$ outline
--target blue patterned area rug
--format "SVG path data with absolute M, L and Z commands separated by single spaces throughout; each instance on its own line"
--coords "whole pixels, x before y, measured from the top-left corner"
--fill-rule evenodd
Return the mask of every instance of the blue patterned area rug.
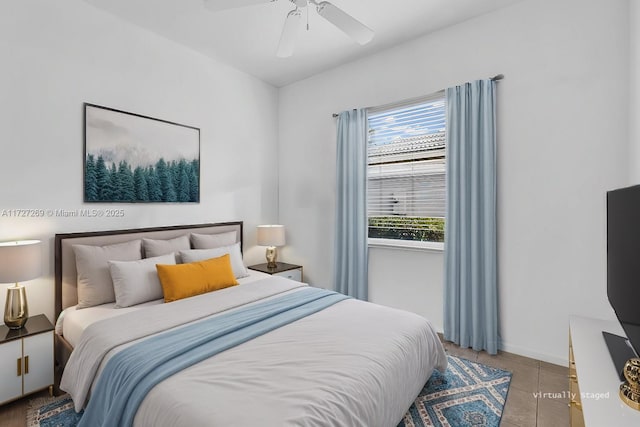
M 83 413 L 76 413 L 74 409 L 72 399 L 66 394 L 52 398 L 41 398 L 30 400 L 27 410 L 27 427 L 75 427 L 78 423 Z
M 456 427 L 491 427 L 499 425 L 511 378 L 511 373 L 506 371 L 452 356 L 448 356 L 449 365 L 444 374 L 435 371 L 400 423 L 397 427 L 424 427 L 428 426 L 439 427 L 449 426 Z M 67 394 L 53 398 L 41 398 L 30 401 L 27 413 L 27 427 L 75 427 L 82 415 L 75 412 L 70 398 Z
M 499 426 L 511 379 L 511 373 L 506 371 L 475 362 L 453 356 L 448 356 L 448 366 L 445 373 L 434 372 L 398 427 L 424 427 L 428 426 L 439 427 L 449 426 L 458 427 L 488 427 Z

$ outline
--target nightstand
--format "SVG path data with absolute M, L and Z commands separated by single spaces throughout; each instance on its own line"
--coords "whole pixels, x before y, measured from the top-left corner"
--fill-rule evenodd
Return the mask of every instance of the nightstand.
M 54 359 L 53 355 L 54 345 L 54 327 L 44 314 L 29 317 L 23 328 L 17 329 L 10 329 L 4 325 L 0 325 L 0 404 L 23 397 L 28 394 L 48 388 L 50 395 L 52 395 L 54 379 Z
M 294 280 L 302 282 L 303 273 L 303 267 L 299 265 L 289 264 L 280 262 L 276 262 L 277 266 L 278 267 L 272 268 L 267 267 L 267 263 L 259 264 L 247 267 L 250 269 L 273 275 L 285 277 Z

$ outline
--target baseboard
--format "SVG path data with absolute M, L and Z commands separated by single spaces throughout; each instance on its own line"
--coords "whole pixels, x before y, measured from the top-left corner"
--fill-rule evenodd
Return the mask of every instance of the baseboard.
M 512 345 L 502 342 L 500 348 L 502 351 L 519 355 L 539 360 L 558 365 L 568 367 L 568 347 L 567 350 L 567 357 L 562 357 L 562 358 L 539 352 L 526 348 L 520 346 Z
M 502 351 L 522 356 L 558 365 L 568 367 L 568 347 L 567 350 L 567 358 L 561 358 L 543 353 L 536 352 L 528 348 L 524 348 L 520 346 L 515 345 L 511 345 L 502 341 L 499 346 L 499 350 Z M 440 338 L 443 343 L 444 341 L 443 332 L 441 331 L 436 332 Z

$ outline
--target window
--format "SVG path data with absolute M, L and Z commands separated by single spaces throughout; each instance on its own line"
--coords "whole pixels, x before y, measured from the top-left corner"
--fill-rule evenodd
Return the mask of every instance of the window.
M 409 241 L 428 242 L 443 242 L 446 195 L 445 184 L 445 103 L 443 92 L 431 98 L 381 110 L 369 110 L 368 161 L 368 233 L 370 239 L 394 239 L 386 243 L 397 244 Z

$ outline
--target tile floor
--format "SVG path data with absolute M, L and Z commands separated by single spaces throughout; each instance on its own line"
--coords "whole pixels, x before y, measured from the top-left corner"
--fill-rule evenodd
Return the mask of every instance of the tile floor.
M 445 343 L 445 348 L 449 354 L 510 371 L 513 375 L 500 427 L 557 427 L 569 425 L 568 399 L 555 399 L 536 397 L 535 392 L 560 393 L 567 390 L 568 384 L 568 368 L 508 353 L 500 353 L 496 356 L 491 356 L 483 352 L 476 352 L 469 349 L 462 349 L 450 343 Z M 28 401 L 36 397 L 44 397 L 49 394 L 44 391 L 0 407 L 0 427 L 26 427 L 26 410 Z
M 48 391 L 45 390 L 7 404 L 0 407 L 0 426 L 5 427 L 26 427 L 26 418 L 27 404 L 31 399 L 49 396 Z
M 512 372 L 512 379 L 509 390 L 500 427 L 557 427 L 569 425 L 569 411 L 567 398 L 553 398 L 537 396 L 537 392 L 559 395 L 565 394 L 568 390 L 568 368 L 508 353 L 499 352 L 495 357 L 483 352 L 476 352 L 470 349 L 463 349 L 451 343 L 444 343 L 445 349 L 449 354 L 467 359 Z

